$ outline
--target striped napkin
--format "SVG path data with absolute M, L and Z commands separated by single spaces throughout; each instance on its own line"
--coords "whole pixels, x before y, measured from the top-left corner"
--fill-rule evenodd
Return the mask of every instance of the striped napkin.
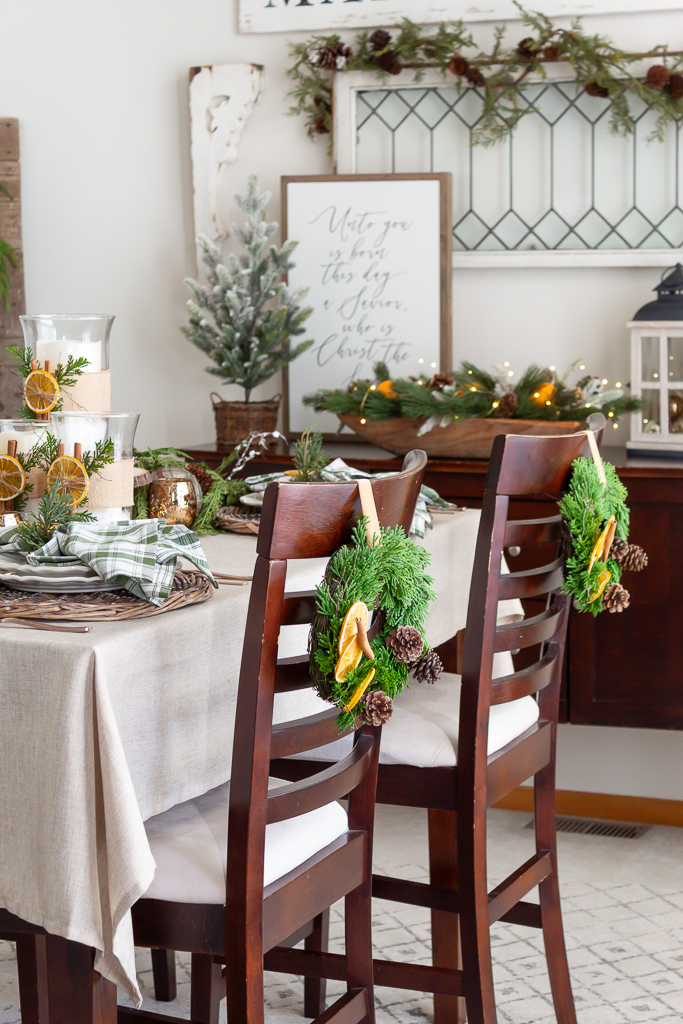
M 31 565 L 61 565 L 78 562 L 88 565 L 104 579 L 159 607 L 170 594 L 178 558 L 186 558 L 217 587 L 198 537 L 182 524 L 167 524 L 162 518 L 119 522 L 71 523 L 62 531 L 55 532 L 50 540 L 40 548 L 25 555 Z M 19 538 L 15 536 L 16 527 L 0 532 L 0 550 L 21 551 Z

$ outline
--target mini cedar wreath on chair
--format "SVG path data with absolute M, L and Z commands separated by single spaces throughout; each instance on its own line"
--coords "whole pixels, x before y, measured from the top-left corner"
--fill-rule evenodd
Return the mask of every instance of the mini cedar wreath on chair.
M 231 783 L 150 819 L 146 826 L 157 869 L 151 888 L 132 908 L 135 945 L 192 952 L 191 1020 L 197 1024 L 217 1023 L 220 997 L 225 994 L 221 965 L 226 964 L 228 1019 L 235 1024 L 263 1024 L 263 957 L 266 950 L 313 934 L 315 943 L 302 974 L 315 978 L 327 977 L 326 956 L 320 956 L 322 913 L 345 896 L 346 951 L 341 972 L 335 959 L 333 976 L 345 979 L 347 991 L 324 1013 L 318 985 L 317 1024 L 373 1024 L 374 1015 L 370 918 L 373 820 L 380 728 L 355 720 L 353 748 L 346 756 L 300 783 L 287 785 L 269 777 L 270 762 L 338 739 L 338 707 L 294 722 L 272 725 L 274 694 L 313 686 L 307 653 L 277 665 L 280 626 L 299 621 L 306 610 L 309 622 L 315 607 L 310 595 L 284 596 L 287 559 L 327 557 L 348 541 L 361 512 L 357 482 L 309 484 L 306 488 L 271 484 L 265 494 L 244 643 L 236 713 Z M 406 457 L 403 473 L 371 483 L 381 526 L 410 527 L 427 457 L 417 451 Z M 119 1007 L 118 1024 L 140 1020 L 181 1020 Z M 349 794 L 347 812 L 336 800 Z M 169 967 L 168 960 L 157 958 L 157 967 Z
M 393 720 L 384 727 L 377 793 L 377 802 L 428 809 L 430 883 L 373 875 L 373 896 L 431 909 L 433 966 L 374 960 L 375 984 L 435 993 L 435 1024 L 454 1024 L 466 1018 L 470 1024 L 495 1024 L 496 1014 L 489 926 L 500 920 L 543 930 L 555 1010 L 559 1024 L 577 1024 L 564 943 L 558 884 L 555 827 L 555 747 L 561 675 L 570 599 L 562 590 L 565 564 L 562 516 L 518 521 L 509 517 L 511 501 L 532 502 L 536 496 L 560 495 L 567 488 L 575 459 L 592 455 L 586 431 L 560 437 L 502 436 L 495 440 L 488 470 L 471 585 L 460 678 L 447 673 L 431 687 L 413 687 L 398 698 L 396 704 L 423 718 L 424 737 L 416 725 L 407 740 L 393 733 Z M 527 861 L 489 892 L 487 886 L 486 810 L 530 777 L 534 779 L 536 849 Z M 299 949 L 277 949 L 265 956 L 268 969 L 303 973 L 305 964 Z M 498 601 L 528 598 L 537 609 L 523 621 L 498 623 Z M 278 762 L 273 771 L 294 780 L 320 768 L 320 760 Z M 520 546 L 527 570 L 502 574 L 504 548 Z M 533 662 L 514 673 L 509 652 L 521 649 Z M 605 418 L 596 414 L 588 423 L 601 438 Z M 496 675 L 495 654 L 508 660 L 506 675 Z M 328 966 L 341 978 L 342 962 L 328 953 Z M 523 897 L 538 885 L 541 904 L 528 903 Z M 436 729 L 443 741 L 438 750 L 430 738 Z

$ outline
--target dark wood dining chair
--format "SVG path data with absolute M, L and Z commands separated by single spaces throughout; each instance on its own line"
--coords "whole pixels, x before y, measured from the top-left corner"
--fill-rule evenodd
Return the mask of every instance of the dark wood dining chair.
M 270 762 L 338 739 L 337 707 L 294 722 L 272 725 L 274 694 L 312 687 L 306 652 L 277 663 L 281 627 L 310 621 L 315 610 L 314 593 L 284 595 L 288 559 L 326 558 L 350 539 L 352 527 L 361 513 L 358 484 L 269 485 L 264 498 L 239 682 L 230 783 L 151 819 L 146 826 L 157 869 L 151 889 L 132 909 L 135 945 L 192 953 L 191 1021 L 211 1024 L 218 1019 L 218 1002 L 227 985 L 228 1018 L 240 1024 L 260 1024 L 263 1020 L 263 954 L 280 943 L 296 941 L 335 902 L 345 896 L 346 953 L 342 958 L 346 993 L 315 1018 L 321 1024 L 372 1024 L 374 1017 L 370 915 L 373 819 L 380 729 L 358 724 L 350 753 L 298 783 L 274 785 L 269 778 Z M 426 462 L 424 452 L 408 454 L 401 474 L 371 484 L 380 525 L 410 525 Z M 302 951 L 311 961 L 300 974 L 325 977 L 326 953 Z M 118 1021 L 181 1019 L 119 1007 Z M 348 794 L 348 812 L 335 801 Z M 227 847 L 227 870 L 220 852 Z
M 43 931 L 14 916 L 7 910 L 0 908 L 0 939 L 15 942 L 21 1018 L 22 1024 L 48 1024 L 46 939 Z
M 433 767 L 417 767 L 407 744 L 402 755 L 393 745 L 392 759 L 403 763 L 380 763 L 377 802 L 428 809 L 430 883 L 374 875 L 373 897 L 429 908 L 432 922 L 432 966 L 374 960 L 374 984 L 434 993 L 436 1024 L 466 1020 L 473 1024 L 495 1024 L 496 1014 L 489 928 L 498 920 L 540 928 L 543 932 L 555 1010 L 559 1024 L 576 1024 L 561 918 L 555 828 L 555 745 L 569 598 L 561 593 L 565 553 L 561 516 L 535 516 L 534 499 L 560 495 L 566 486 L 574 458 L 591 455 L 586 433 L 559 437 L 503 436 L 496 438 L 488 468 L 462 648 L 461 677 L 446 672 L 434 686 L 416 684 L 394 703 L 429 721 L 431 729 L 438 720 L 449 741 L 450 754 Z M 534 781 L 535 849 L 529 859 L 489 892 L 487 886 L 486 810 L 530 777 Z M 273 951 L 266 960 L 271 969 L 297 969 L 302 954 L 293 949 Z M 496 678 L 494 659 L 516 650 L 525 655 L 525 667 Z M 523 620 L 499 624 L 499 601 L 521 599 L 526 606 Z M 289 766 L 278 763 L 273 769 L 284 778 L 301 778 L 319 762 L 292 761 Z M 504 550 L 521 548 L 514 561 L 524 566 L 518 571 L 502 572 Z M 536 886 L 539 890 L 540 904 L 523 899 Z M 590 422 L 601 438 L 604 420 L 601 415 Z M 391 721 L 384 728 L 383 745 L 392 743 Z M 419 731 L 416 727 L 410 747 L 418 746 Z

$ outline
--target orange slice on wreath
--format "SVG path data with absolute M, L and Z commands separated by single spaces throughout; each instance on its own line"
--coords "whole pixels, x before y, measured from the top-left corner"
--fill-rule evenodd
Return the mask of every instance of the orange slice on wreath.
M 376 385 L 376 389 L 382 393 L 388 398 L 395 398 L 396 394 L 394 391 L 392 386 L 393 382 L 390 380 L 385 380 Z
M 345 707 L 347 711 L 351 711 L 359 701 L 377 672 L 373 667 L 369 672 L 365 679 L 361 682 L 352 695 L 348 703 Z
M 83 501 L 87 495 L 89 487 L 89 478 L 84 466 L 78 459 L 70 456 L 59 456 L 51 465 L 47 474 L 47 486 L 49 490 L 56 486 L 56 494 L 70 497 L 74 506 Z
M 55 407 L 59 399 L 60 391 L 58 382 L 51 374 L 44 370 L 33 370 L 27 376 L 24 383 L 24 400 L 27 407 L 35 413 L 47 413 Z
M 24 489 L 26 485 L 26 475 L 21 465 L 18 460 L 8 455 L 0 456 L 0 500 L 10 500 L 19 495 Z
M 597 540 L 592 551 L 587 571 L 590 572 L 594 564 L 598 559 L 602 560 L 603 553 L 607 555 L 613 539 L 616 526 L 616 521 L 613 515 L 608 521 Z
M 342 682 L 350 672 L 357 667 L 363 655 L 363 652 L 357 637 L 353 637 L 346 646 L 339 659 L 335 669 L 335 680 Z
M 593 603 L 596 600 L 601 596 L 611 578 L 611 573 L 607 570 L 603 570 L 598 577 L 596 589 L 587 602 L 587 604 Z
M 368 618 L 368 607 L 364 602 L 358 601 L 353 604 L 348 611 L 343 621 L 340 633 L 338 648 L 340 656 L 353 637 L 356 637 L 358 633 L 358 628 L 356 620 L 360 619 L 364 627 L 367 628 Z

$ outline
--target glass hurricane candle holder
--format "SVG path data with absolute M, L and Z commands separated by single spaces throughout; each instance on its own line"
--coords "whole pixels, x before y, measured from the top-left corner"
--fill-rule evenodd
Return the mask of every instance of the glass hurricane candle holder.
M 113 315 L 59 315 L 23 315 L 19 317 L 24 334 L 25 346 L 30 349 L 43 368 L 47 360 L 54 369 L 59 363 L 66 365 L 69 356 L 87 358 L 89 365 L 83 369 L 85 374 L 109 369 L 109 336 L 114 319 Z
M 63 411 L 50 413 L 54 436 L 64 444 L 64 453 L 72 456 L 75 443 L 80 443 L 84 452 L 94 452 L 97 442 L 103 442 L 111 438 L 114 445 L 114 460 L 132 459 L 135 433 L 140 414 L 131 412 L 113 413 Z

